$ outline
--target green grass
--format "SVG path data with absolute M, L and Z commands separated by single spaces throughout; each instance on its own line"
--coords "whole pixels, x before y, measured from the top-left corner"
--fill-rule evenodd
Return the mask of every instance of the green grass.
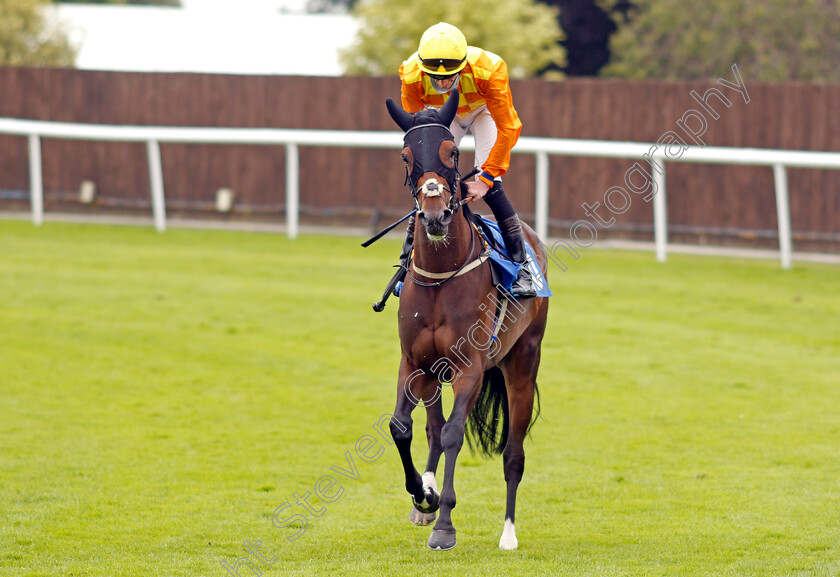
M 390 274 L 399 246 L 390 239 L 363 251 L 357 239 L 309 235 L 292 242 L 280 235 L 145 228 L 0 222 L 0 576 L 228 575 L 219 563 L 244 557 L 243 541 L 262 540 L 260 550 L 274 565 L 258 565 L 265 575 L 647 575 L 840 576 L 840 268 L 799 264 L 787 272 L 774 263 L 674 256 L 663 266 L 649 253 L 588 251 L 564 273 L 551 268 L 552 302 L 540 376 L 543 414 L 526 446 L 528 460 L 517 507 L 518 552 L 497 550 L 505 508 L 501 461 L 461 454 L 457 475 L 458 505 L 453 514 L 460 544 L 448 554 L 427 550 L 428 529 L 408 525 L 409 505 L 395 448 L 371 464 L 355 459 L 359 479 L 340 481 L 345 493 L 317 516 L 294 543 L 286 539 L 302 528 L 275 529 L 270 520 L 275 507 L 309 490 L 333 465 L 345 467 L 345 454 L 394 403 L 399 355 L 395 299 L 378 315 L 369 310 Z M 415 413 L 415 454 L 421 464 L 424 414 Z

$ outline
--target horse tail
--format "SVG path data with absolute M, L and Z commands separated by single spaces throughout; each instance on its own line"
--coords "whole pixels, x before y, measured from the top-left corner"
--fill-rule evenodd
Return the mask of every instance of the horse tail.
M 484 373 L 482 385 L 478 398 L 467 420 L 465 431 L 465 436 L 470 449 L 474 454 L 477 448 L 484 456 L 501 455 L 507 443 L 509 427 L 509 412 L 507 392 L 503 372 L 497 367 L 492 367 Z M 541 408 L 539 390 L 535 383 L 535 409 L 528 427 L 528 433 L 539 416 Z
M 477 400 L 468 418 L 465 433 L 468 444 L 473 453 L 478 448 L 486 457 L 502 453 L 507 441 L 509 426 L 509 409 L 504 375 L 498 367 L 492 367 L 484 373 L 481 389 Z

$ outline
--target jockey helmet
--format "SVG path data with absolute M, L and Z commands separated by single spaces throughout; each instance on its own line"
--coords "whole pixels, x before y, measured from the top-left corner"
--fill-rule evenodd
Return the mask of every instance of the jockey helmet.
M 441 22 L 427 29 L 422 36 L 419 44 L 418 53 L 420 64 L 420 69 L 434 78 L 441 79 L 455 75 L 465 67 L 467 55 L 467 42 L 462 32 L 457 27 Z

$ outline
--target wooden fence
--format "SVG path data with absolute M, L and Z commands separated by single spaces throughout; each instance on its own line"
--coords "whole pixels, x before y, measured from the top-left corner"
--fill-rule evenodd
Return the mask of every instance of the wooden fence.
M 101 124 L 395 130 L 383 104 L 386 97 L 399 98 L 398 78 L 338 78 L 101 72 L 48 69 L 0 68 L 0 116 Z M 523 135 L 626 141 L 655 142 L 670 130 L 692 144 L 678 122 L 692 109 L 704 114 L 708 128 L 700 138 L 706 145 L 807 150 L 840 151 L 840 85 L 759 84 L 744 77 L 749 103 L 741 94 L 713 81 L 674 82 L 601 80 L 513 81 L 514 101 L 524 125 Z M 769 168 L 672 163 L 667 167 L 670 240 L 716 244 L 746 242 L 761 246 L 775 246 L 776 219 L 772 172 Z M 168 213 L 211 216 L 216 190 L 225 187 L 236 191 L 235 211 L 229 218 L 280 219 L 284 204 L 284 150 L 266 146 L 162 145 L 162 151 Z M 408 211 L 411 202 L 402 184 L 403 170 L 396 151 L 304 148 L 300 149 L 302 221 L 344 224 L 369 223 L 374 214 L 395 215 Z M 47 140 L 42 144 L 46 210 L 148 210 L 150 196 L 144 145 Z M 791 169 L 789 175 L 792 225 L 796 250 L 840 251 L 840 175 L 835 171 Z M 570 223 L 585 216 L 582 203 L 599 201 L 610 187 L 620 184 L 633 161 L 551 157 L 550 234 L 564 236 Z M 25 138 L 0 136 L 0 210 L 27 206 L 28 166 Z M 534 210 L 534 158 L 515 154 L 504 184 L 519 212 L 528 220 Z M 652 209 L 646 202 L 636 202 L 609 234 L 630 238 L 652 239 Z M 718 88 L 731 105 L 711 96 L 708 104 L 720 116 L 716 119 L 692 97 L 692 91 L 704 96 L 711 87 Z M 83 207 L 77 200 L 81 181 L 96 182 L 97 203 Z M 734 82 L 731 70 L 720 75 Z M 466 167 L 472 156 L 462 155 Z

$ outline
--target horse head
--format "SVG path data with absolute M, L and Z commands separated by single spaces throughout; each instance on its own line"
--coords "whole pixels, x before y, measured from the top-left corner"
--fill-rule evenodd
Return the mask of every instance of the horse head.
M 391 117 L 405 133 L 402 158 L 406 165 L 410 184 L 418 207 L 418 218 L 425 229 L 428 237 L 432 242 L 444 241 L 448 235 L 448 227 L 460 205 L 455 195 L 458 178 L 457 162 L 459 152 L 449 127 L 457 112 L 459 101 L 459 94 L 456 88 L 440 110 L 428 108 L 413 115 L 405 111 L 390 98 L 385 102 Z M 443 192 L 449 192 L 449 201 L 444 201 Z

